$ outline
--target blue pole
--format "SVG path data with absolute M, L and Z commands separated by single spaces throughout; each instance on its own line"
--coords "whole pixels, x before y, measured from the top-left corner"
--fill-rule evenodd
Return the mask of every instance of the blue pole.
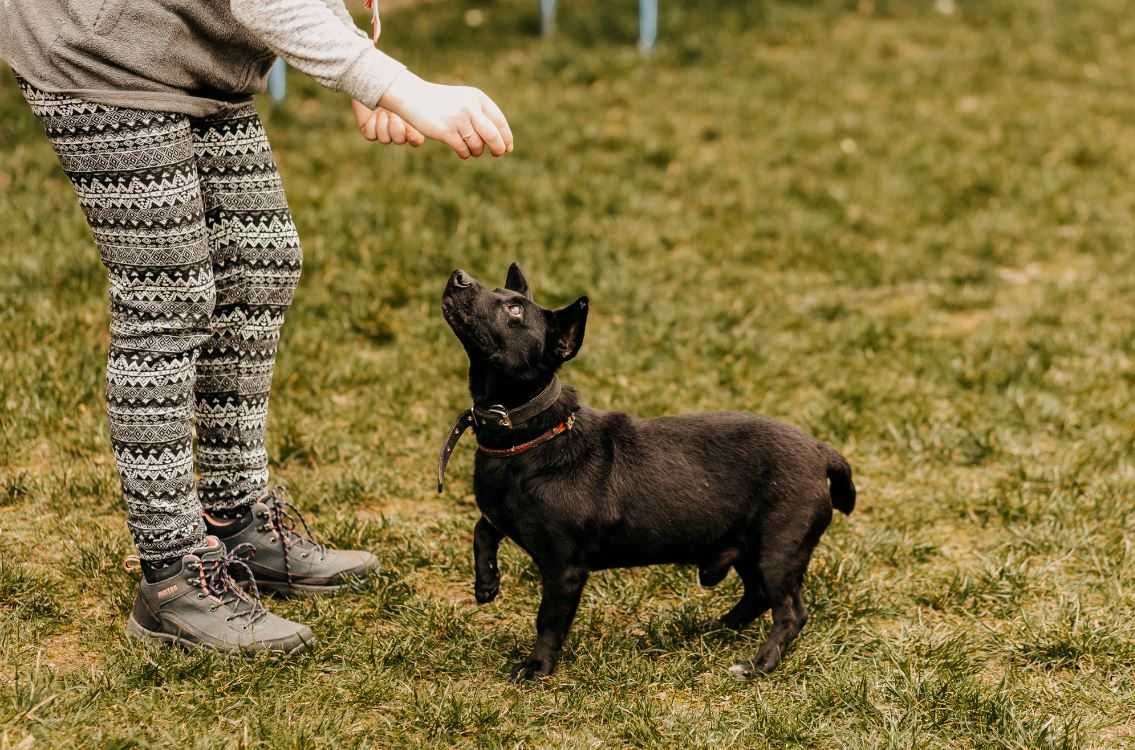
M 549 36 L 553 35 L 555 30 L 556 10 L 556 0 L 540 0 L 541 22 L 542 32 L 544 36 Z
M 284 101 L 286 93 L 286 64 L 282 58 L 277 58 L 275 62 L 269 71 L 267 84 L 269 93 L 274 103 L 278 105 Z
M 658 0 L 640 0 L 639 29 L 640 33 L 639 48 L 645 56 L 651 53 L 657 39 L 658 11 Z

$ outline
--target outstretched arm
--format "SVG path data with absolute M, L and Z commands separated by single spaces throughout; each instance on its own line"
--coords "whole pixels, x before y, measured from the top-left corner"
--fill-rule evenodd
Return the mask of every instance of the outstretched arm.
M 325 87 L 345 92 L 369 107 L 374 109 L 393 81 L 406 69 L 403 64 L 374 47 L 370 39 L 352 24 L 345 23 L 349 16 L 341 0 L 245 0 L 231 0 L 231 9 L 238 21 L 296 69 L 312 77 Z M 332 5 L 342 9 L 339 14 L 332 10 Z
M 463 158 L 480 155 L 486 147 L 497 157 L 512 150 L 512 133 L 500 108 L 481 91 L 472 87 L 440 85 L 428 82 L 406 70 L 404 65 L 376 48 L 368 37 L 345 20 L 350 18 L 340 0 L 231 0 L 232 13 L 241 23 L 290 64 L 328 88 L 344 91 L 370 109 L 380 106 L 398 115 L 408 124 L 427 137 L 444 142 Z

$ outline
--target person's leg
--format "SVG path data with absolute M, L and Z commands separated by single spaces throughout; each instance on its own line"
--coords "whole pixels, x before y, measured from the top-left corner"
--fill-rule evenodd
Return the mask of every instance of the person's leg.
M 233 549 L 247 543 L 256 551 L 248 562 L 261 588 L 285 594 L 334 592 L 350 578 L 364 576 L 378 565 L 370 552 L 331 550 L 315 542 L 305 524 L 302 535 L 294 529 L 301 519 L 278 488 L 269 491 L 265 436 L 268 401 L 281 326 L 302 270 L 300 244 L 264 128 L 252 105 L 219 116 L 191 120 L 198 170 L 201 177 L 217 295 L 213 337 L 202 347 L 196 391 L 199 483 L 207 527 Z
M 73 185 L 108 273 L 111 316 L 106 391 L 111 440 L 127 509 L 128 524 L 141 558 L 149 567 L 177 559 L 200 544 L 205 532 L 194 481 L 191 433 L 194 370 L 199 348 L 208 339 L 214 304 L 214 283 L 189 121 L 181 115 L 114 108 L 47 93 L 21 82 L 24 96 L 40 121 Z
M 130 526 L 144 570 L 125 631 L 132 637 L 156 643 L 180 643 L 228 653 L 298 653 L 314 641 L 311 629 L 271 614 L 229 574 L 236 559 L 215 537 L 207 537 L 194 479 L 192 434 L 195 371 L 201 345 L 210 338 L 215 301 L 215 288 L 204 217 L 205 213 L 189 120 L 182 115 L 115 108 L 42 92 L 21 81 L 24 96 L 41 122 L 75 190 L 109 275 L 111 330 L 107 376 L 107 401 L 112 446 L 123 486 Z
M 196 387 L 199 488 L 204 509 L 214 518 L 245 516 L 251 503 L 265 495 L 268 476 L 265 436 L 268 402 L 280 330 L 301 272 L 301 248 L 279 175 L 261 122 L 252 104 L 222 115 L 191 121 L 197 167 L 202 182 L 208 238 L 217 291 L 213 336 L 202 347 Z

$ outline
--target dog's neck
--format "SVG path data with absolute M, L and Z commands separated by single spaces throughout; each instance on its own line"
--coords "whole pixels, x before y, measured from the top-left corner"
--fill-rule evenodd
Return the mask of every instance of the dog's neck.
M 564 385 L 557 399 L 544 410 L 521 423 L 508 427 L 488 421 L 477 425 L 476 431 L 479 444 L 489 448 L 507 448 L 530 440 L 546 432 L 562 422 L 579 408 L 578 398 L 573 388 Z M 497 405 L 513 410 L 530 402 L 542 393 L 557 375 L 553 373 L 539 380 L 530 382 L 509 380 L 487 371 L 470 368 L 470 389 L 475 408 L 486 410 Z
M 532 380 L 520 380 L 508 377 L 483 366 L 471 365 L 469 373 L 469 386 L 475 407 L 486 409 L 497 404 L 508 409 L 514 409 L 530 401 L 540 394 L 556 376 L 554 371 Z

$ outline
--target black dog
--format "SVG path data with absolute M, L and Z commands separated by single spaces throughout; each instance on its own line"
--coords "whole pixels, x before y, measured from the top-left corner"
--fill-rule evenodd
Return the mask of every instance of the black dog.
M 478 603 L 493 601 L 499 590 L 497 551 L 501 539 L 508 536 L 531 556 L 543 577 L 535 648 L 515 674 L 528 678 L 553 672 L 590 571 L 664 563 L 697 564 L 701 585 L 715 586 L 734 568 L 745 585 L 742 598 L 721 620 L 726 626 L 740 629 L 772 607 L 773 629 L 753 661 L 730 668 L 741 679 L 773 670 L 808 619 L 799 590 L 812 552 L 831 520 L 833 506 L 847 515 L 853 510 L 856 493 L 847 461 L 832 448 L 787 425 L 749 414 L 721 413 L 639 420 L 619 412 L 600 412 L 581 405 L 574 390 L 559 383 L 555 372 L 581 350 L 589 303 L 585 296 L 560 310 L 547 310 L 534 303 L 524 276 L 513 263 L 504 289 L 489 290 L 459 269 L 451 275 L 443 295 L 443 315 L 463 345 L 470 359 L 469 380 L 474 406 L 462 416 L 446 444 L 439 467 L 439 492 L 446 460 L 466 426 L 473 426 L 479 446 L 474 479 L 476 500 L 482 515 L 474 528 L 475 594 Z

